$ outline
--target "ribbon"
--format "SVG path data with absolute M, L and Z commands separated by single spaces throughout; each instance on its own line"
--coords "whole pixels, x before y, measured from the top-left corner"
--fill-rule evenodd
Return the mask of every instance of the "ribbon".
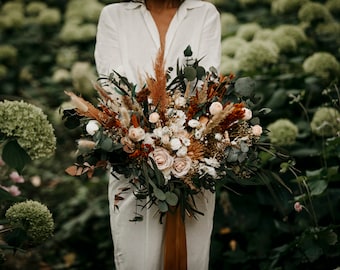
M 165 234 L 164 243 L 164 270 L 187 270 L 187 256 L 186 235 L 184 222 L 182 218 L 181 211 L 181 207 L 177 205 L 176 207 L 172 207 L 166 214 Z

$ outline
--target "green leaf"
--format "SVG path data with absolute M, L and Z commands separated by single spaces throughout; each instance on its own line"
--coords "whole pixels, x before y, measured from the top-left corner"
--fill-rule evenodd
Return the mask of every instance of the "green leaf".
M 206 72 L 204 68 L 205 67 L 199 66 L 196 68 L 196 70 L 197 76 L 196 74 L 197 79 L 201 80 L 205 75 Z
M 171 206 L 176 206 L 178 202 L 178 197 L 175 193 L 171 192 L 169 192 L 169 191 L 165 193 L 166 197 L 166 202 Z
M 103 149 L 103 150 L 108 152 L 112 151 L 114 145 L 112 140 L 109 138 L 107 137 L 103 139 L 100 143 L 100 148 Z
M 165 213 L 166 212 L 169 210 L 168 204 L 164 201 L 159 201 L 158 206 L 158 207 L 160 211 L 161 212 Z
M 326 181 L 322 180 L 318 180 L 320 181 L 315 181 L 307 182 L 309 187 L 310 187 L 311 191 L 311 195 L 319 195 L 323 193 L 326 189 L 328 185 Z
M 197 76 L 197 72 L 195 68 L 188 66 L 184 68 L 184 76 L 187 80 L 191 81 L 195 80 Z
M 240 95 L 246 97 L 251 96 L 255 88 L 255 81 L 249 77 L 242 77 L 244 78 L 239 78 L 235 83 L 235 92 Z
M 166 196 L 164 192 L 160 189 L 156 187 L 154 187 L 153 191 L 156 198 L 162 201 L 164 201 L 166 198 Z
M 191 57 L 193 54 L 192 50 L 190 45 L 188 45 L 184 51 L 184 56 L 187 57 Z
M 3 148 L 2 158 L 5 163 L 10 167 L 15 169 L 20 173 L 21 173 L 26 164 L 30 162 L 31 160 L 30 156 L 27 153 L 18 143 L 16 140 L 12 140 L 5 144 Z
M 0 189 L 0 202 L 7 201 L 20 201 L 21 199 L 20 197 L 16 197 L 12 195 L 8 192 L 5 190 L 1 188 Z M 1 221 L 0 224 L 2 224 Z

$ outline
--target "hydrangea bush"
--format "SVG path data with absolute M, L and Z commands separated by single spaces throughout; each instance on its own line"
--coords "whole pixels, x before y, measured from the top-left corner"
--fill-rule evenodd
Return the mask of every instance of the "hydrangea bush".
M 24 150 L 28 153 L 32 160 L 51 157 L 53 155 L 56 148 L 56 138 L 54 134 L 54 129 L 48 120 L 47 117 L 39 107 L 22 101 L 10 101 L 6 100 L 0 103 L 0 132 L 5 135 L 5 138 L 10 139 L 15 139 Z

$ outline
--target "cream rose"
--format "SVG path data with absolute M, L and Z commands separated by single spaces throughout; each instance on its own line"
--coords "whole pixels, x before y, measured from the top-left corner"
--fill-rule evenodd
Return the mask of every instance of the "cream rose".
M 192 161 L 188 156 L 184 157 L 176 157 L 174 160 L 171 172 L 175 177 L 180 178 L 184 177 L 189 171 L 191 167 Z
M 250 109 L 246 108 L 244 108 L 244 115 L 243 120 L 247 121 L 251 119 L 252 117 L 252 111 Z
M 160 115 L 156 112 L 154 112 L 150 114 L 149 117 L 149 122 L 152 123 L 157 123 L 159 121 L 160 117 Z
M 254 136 L 260 136 L 262 133 L 262 127 L 259 125 L 256 125 L 252 126 L 252 132 Z
M 222 111 L 223 107 L 223 105 L 219 102 L 214 102 L 210 105 L 209 110 L 209 111 L 211 115 L 215 115 Z
M 143 140 L 145 137 L 145 133 L 144 129 L 143 129 L 140 127 L 135 128 L 135 127 L 131 126 L 133 127 L 130 127 L 128 133 L 128 137 L 133 141 L 137 142 Z
M 161 147 L 156 147 L 148 156 L 154 160 L 156 164 L 158 169 L 162 171 L 166 171 L 172 167 L 174 160 L 167 150 Z

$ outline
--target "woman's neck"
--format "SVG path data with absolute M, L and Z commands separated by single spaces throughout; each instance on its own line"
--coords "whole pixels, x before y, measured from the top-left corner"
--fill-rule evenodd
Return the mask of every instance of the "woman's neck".
M 162 0 L 164 1 L 156 0 L 146 0 L 146 7 L 151 11 L 160 12 L 169 9 L 176 9 L 179 7 L 180 3 L 180 1 L 168 0 Z

